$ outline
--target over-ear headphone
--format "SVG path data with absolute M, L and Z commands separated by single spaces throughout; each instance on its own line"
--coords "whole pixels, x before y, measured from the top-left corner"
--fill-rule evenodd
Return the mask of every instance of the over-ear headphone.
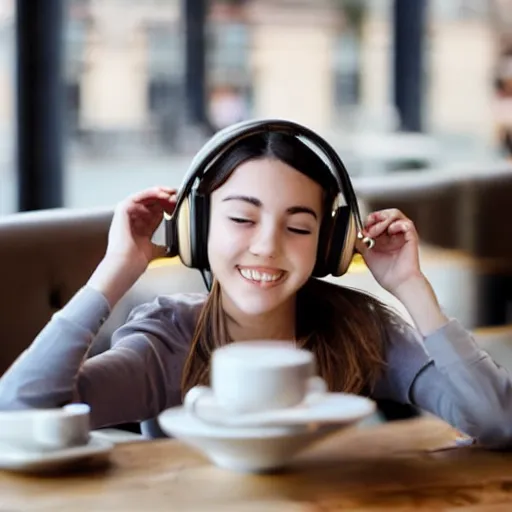
M 307 142 L 310 149 L 320 151 L 326 164 L 336 181 L 338 190 L 331 212 L 328 229 L 321 230 L 317 260 L 313 276 L 322 277 L 327 275 L 340 276 L 346 272 L 353 257 L 357 237 L 369 247 L 373 247 L 374 240 L 363 235 L 363 224 L 354 191 L 347 170 L 336 152 L 329 143 L 313 131 L 295 122 L 271 119 L 246 121 L 232 125 L 216 133 L 202 148 L 194 158 L 186 174 L 178 194 L 175 210 L 171 216 L 165 215 L 167 255 L 171 257 L 178 255 L 184 265 L 204 271 L 209 270 L 207 251 L 209 213 L 209 197 L 198 190 L 201 179 L 207 172 L 215 172 L 215 162 L 241 140 L 259 133 L 277 132 L 292 135 Z

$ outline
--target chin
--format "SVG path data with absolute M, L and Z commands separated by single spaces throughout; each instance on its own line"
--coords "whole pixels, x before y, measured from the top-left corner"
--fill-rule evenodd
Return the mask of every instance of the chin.
M 296 293 L 302 284 L 301 282 L 293 282 L 289 280 L 271 289 L 259 289 L 241 280 L 237 273 L 236 279 L 232 281 L 231 277 L 225 280 L 218 280 L 224 292 L 226 298 L 240 313 L 250 316 L 259 316 L 267 314 L 285 305 Z
M 262 298 L 254 297 L 245 297 L 239 300 L 233 301 L 234 306 L 242 313 L 249 316 L 258 316 L 263 315 L 272 311 L 281 305 L 281 301 L 268 300 L 268 298 L 260 297 Z
M 238 298 L 235 300 L 231 299 L 233 305 L 242 313 L 249 316 L 261 316 L 272 312 L 286 304 L 295 293 L 285 293 L 285 290 L 275 289 L 271 291 L 251 293 L 246 290 L 238 290 L 238 292 L 230 296 Z

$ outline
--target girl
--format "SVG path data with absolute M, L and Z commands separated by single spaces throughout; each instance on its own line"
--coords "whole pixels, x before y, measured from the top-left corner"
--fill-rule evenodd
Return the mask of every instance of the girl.
M 330 390 L 364 394 L 375 399 L 389 399 L 430 411 L 486 445 L 506 445 L 512 433 L 511 381 L 507 372 L 496 365 L 456 320 L 445 317 L 428 282 L 419 267 L 418 236 L 412 223 L 398 210 L 379 211 L 367 216 L 364 233 L 376 241 L 374 248 L 358 247 L 377 282 L 401 301 L 414 320 L 415 330 L 374 297 L 314 278 L 322 232 L 329 229 L 329 215 L 338 190 L 333 175 L 320 156 L 297 137 L 270 129 L 241 139 L 220 157 L 200 181 L 199 192 L 209 198 L 209 225 L 204 242 L 213 283 L 209 294 L 182 294 L 158 297 L 154 302 L 136 307 L 124 325 L 114 333 L 110 350 L 86 360 L 86 354 L 96 333 L 115 305 L 140 276 L 159 251 L 150 241 L 165 212 L 171 213 L 176 203 L 176 191 L 162 186 L 125 199 L 115 210 L 105 256 L 86 284 L 52 320 L 0 380 L 0 409 L 59 407 L 74 400 L 90 404 L 92 428 L 150 419 L 169 407 L 179 405 L 185 392 L 195 385 L 207 383 L 211 353 L 215 347 L 237 340 L 265 339 L 292 340 L 315 353 L 320 374 L 327 382 Z

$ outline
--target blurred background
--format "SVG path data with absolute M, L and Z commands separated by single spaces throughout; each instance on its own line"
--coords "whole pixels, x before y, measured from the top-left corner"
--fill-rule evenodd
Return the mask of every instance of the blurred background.
M 398 206 L 416 222 L 422 239 L 423 255 L 435 287 L 449 311 L 471 326 L 511 323 L 512 255 L 507 216 L 512 189 L 512 0 L 0 0 L 0 219 L 16 212 L 60 207 L 75 208 L 109 207 L 129 194 L 155 184 L 178 186 L 194 153 L 215 130 L 246 118 L 281 117 L 304 123 L 326 137 L 341 154 L 366 209 Z
M 59 31 L 60 55 L 46 54 L 45 59 L 62 61 L 40 65 L 59 72 L 61 94 L 48 116 L 63 114 L 55 166 L 62 166 L 63 187 L 60 202 L 67 207 L 110 205 L 131 192 L 156 183 L 178 185 L 194 151 L 213 130 L 250 117 L 282 117 L 294 119 L 322 132 L 340 151 L 353 175 L 379 175 L 399 169 L 425 170 L 429 167 L 493 162 L 508 157 L 501 126 L 512 123 L 512 108 L 499 107 L 506 102 L 506 76 L 512 76 L 512 1 L 506 0 L 296 0 L 108 0 L 50 0 L 38 23 L 46 22 L 46 32 Z M 16 11 L 23 2 L 0 0 L 0 215 L 20 210 L 16 156 L 16 87 L 18 44 L 38 45 L 34 37 L 16 35 L 16 16 L 35 16 Z M 34 83 L 24 84 L 26 95 L 38 94 Z M 62 20 L 56 18 L 51 4 L 60 4 Z M 409 132 L 410 138 L 392 137 L 401 131 Z M 403 86 L 393 84 L 395 76 L 401 76 Z M 38 76 L 43 88 L 48 77 Z M 397 64 L 395 48 L 400 52 Z

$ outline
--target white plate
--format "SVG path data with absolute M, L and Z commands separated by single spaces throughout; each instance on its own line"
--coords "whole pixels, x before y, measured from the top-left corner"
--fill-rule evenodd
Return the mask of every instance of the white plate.
M 31 472 L 36 472 L 55 471 L 62 467 L 66 467 L 92 459 L 100 459 L 106 457 L 111 451 L 114 445 L 109 441 L 91 436 L 89 442 L 84 445 L 52 451 L 30 451 L 5 443 L 0 443 L 0 469 Z
M 290 460 L 297 454 L 313 443 L 336 431 L 347 427 L 350 423 L 332 423 L 323 425 L 315 424 L 288 426 L 246 427 L 242 428 L 212 425 L 193 417 L 188 410 L 183 407 L 176 407 L 165 411 L 159 416 L 159 424 L 165 432 L 207 456 L 213 463 L 220 467 L 241 472 L 264 472 L 277 469 L 287 465 Z
M 375 403 L 371 400 L 357 395 L 341 393 L 312 393 L 300 404 L 291 408 L 255 413 L 246 413 L 238 415 L 231 415 L 221 408 L 212 395 L 206 395 L 199 398 L 195 406 L 195 415 L 202 421 L 216 426 L 235 427 L 290 426 L 294 425 L 325 424 L 331 423 L 338 424 L 349 424 L 362 419 L 374 413 L 376 408 Z

